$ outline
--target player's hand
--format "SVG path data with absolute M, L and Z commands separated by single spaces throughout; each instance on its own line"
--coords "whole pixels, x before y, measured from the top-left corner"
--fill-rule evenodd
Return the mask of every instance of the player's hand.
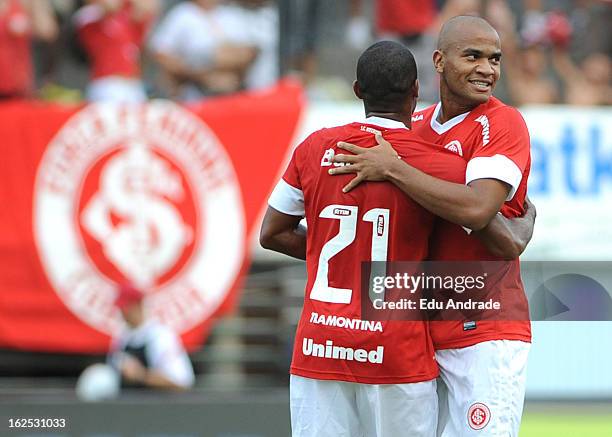
M 329 174 L 334 175 L 341 174 L 356 173 L 357 175 L 343 188 L 343 192 L 348 192 L 364 181 L 381 181 L 386 179 L 387 170 L 401 158 L 388 141 L 383 138 L 381 134 L 376 134 L 375 138 L 378 144 L 377 146 L 370 148 L 363 148 L 350 143 L 342 142 L 338 142 L 338 147 L 354 154 L 352 155 L 338 154 L 331 160 L 335 163 L 344 163 L 345 165 L 333 168 L 329 170 Z
M 529 215 L 533 216 L 534 220 L 537 215 L 537 212 L 536 207 L 531 201 L 528 196 L 526 196 L 524 202 L 524 208 L 525 212 L 524 212 L 523 216 Z

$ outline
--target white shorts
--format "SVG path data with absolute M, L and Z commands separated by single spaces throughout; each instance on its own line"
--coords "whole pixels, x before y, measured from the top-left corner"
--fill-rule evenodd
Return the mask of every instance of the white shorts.
M 530 344 L 522 341 L 499 340 L 480 343 L 476 345 L 459 349 L 437 350 L 436 357 L 440 370 L 440 377 L 438 381 L 439 415 L 437 437 L 491 436 L 518 437 L 524 401 L 527 360 Z
M 423 437 L 434 437 L 438 413 L 437 406 L 436 381 L 402 384 L 365 384 L 313 379 L 290 375 L 290 400 L 292 437 L 396 437 L 400 436 Z

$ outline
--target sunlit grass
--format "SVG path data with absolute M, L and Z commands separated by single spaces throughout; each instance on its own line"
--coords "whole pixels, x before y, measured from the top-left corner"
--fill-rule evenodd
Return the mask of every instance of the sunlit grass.
M 612 437 L 612 404 L 610 410 L 610 415 L 588 415 L 581 412 L 581 415 L 561 414 L 557 415 L 549 413 L 543 414 L 525 414 L 522 421 L 520 437 Z

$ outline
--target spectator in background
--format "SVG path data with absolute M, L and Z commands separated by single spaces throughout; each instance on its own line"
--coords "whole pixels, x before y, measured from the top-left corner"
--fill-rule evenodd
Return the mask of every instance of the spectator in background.
M 145 101 L 147 97 L 141 77 L 140 61 L 142 48 L 147 31 L 157 12 L 158 4 L 157 0 L 87 0 L 86 5 L 77 11 L 74 18 L 78 39 L 89 60 L 91 71 L 91 78 L 87 91 L 87 100 L 92 101 L 111 101 L 137 103 Z
M 504 70 L 507 76 L 507 87 L 513 104 L 519 106 L 529 104 L 551 104 L 558 103 L 559 99 L 559 94 L 557 84 L 547 75 L 548 57 L 544 47 L 538 44 L 536 44 L 514 51 L 512 55 L 507 44 L 505 47 L 505 55 Z
M 118 287 L 118 292 L 115 304 L 121 312 L 127 328 L 118 338 L 114 339 L 109 356 L 109 363 L 120 373 L 122 387 L 145 387 L 158 389 L 183 390 L 190 388 L 194 383 L 194 373 L 190 362 L 179 337 L 167 327 L 155 321 L 145 319 L 143 304 L 144 295 L 141 291 L 130 285 L 122 285 Z
M 522 39 L 527 48 L 520 50 L 505 50 L 509 60 L 505 64 L 510 79 L 509 86 L 515 104 L 540 103 L 544 104 L 560 102 L 572 105 L 597 105 L 610 104 L 612 100 L 612 91 L 610 85 L 610 58 L 603 53 L 593 52 L 589 53 L 589 47 L 597 47 L 592 44 L 584 44 L 584 36 L 576 35 L 576 30 L 569 17 L 559 11 L 545 12 L 541 0 L 525 0 L 524 4 L 526 11 L 521 32 Z M 546 73 L 548 51 L 552 46 L 552 65 L 563 85 L 561 93 Z M 574 46 L 577 36 L 583 43 L 579 52 L 584 61 L 579 65 L 574 62 L 570 54 L 570 47 Z M 581 15 L 576 11 L 581 11 L 587 21 L 586 14 L 589 10 L 583 2 L 578 2 L 582 4 L 582 9 L 575 9 L 572 15 Z M 508 38 L 509 42 L 519 38 Z M 574 18 L 574 22 L 581 21 Z M 559 98 L 560 93 L 564 98 Z
M 583 61 L 579 64 L 574 63 L 567 52 L 560 48 L 556 48 L 553 53 L 553 64 L 559 76 L 564 84 L 564 103 L 571 105 L 591 106 L 598 105 L 612 105 L 612 88 L 610 82 L 612 66 L 609 56 L 602 53 L 593 53 L 586 56 Z
M 41 44 L 35 44 L 34 58 L 39 58 L 40 71 L 43 81 L 46 81 L 48 77 L 53 76 L 57 61 L 57 56 L 58 52 L 65 50 L 69 43 L 66 36 L 67 31 L 71 29 L 72 16 L 76 10 L 79 3 L 75 0 L 49 0 L 49 12 L 52 16 L 56 24 L 57 29 L 56 36 L 52 41 Z
M 562 92 L 563 98 L 561 102 L 572 105 L 608 105 L 612 103 L 612 89 L 610 85 L 611 65 L 610 56 L 598 51 L 606 48 L 605 44 L 609 44 L 609 38 L 593 37 L 601 27 L 601 19 L 606 20 L 610 11 L 610 7 L 605 7 L 602 2 L 596 2 L 581 0 L 576 2 L 569 17 L 559 10 L 545 11 L 541 0 L 524 0 L 525 12 L 521 34 L 525 42 L 533 45 L 537 44 L 540 58 L 544 56 L 544 45 L 548 48 L 552 47 L 552 65 L 563 85 Z M 515 79 L 525 91 L 526 97 L 533 99 L 541 89 L 533 88 L 522 81 L 522 77 Z M 576 47 L 582 63 L 574 62 L 570 53 L 571 47 Z M 516 69 L 520 62 L 509 62 Z M 545 60 L 540 60 L 539 64 L 544 64 Z M 548 100 L 537 103 L 550 103 Z
M 313 82 L 318 71 L 318 64 L 317 53 L 320 36 L 320 26 L 321 14 L 324 4 L 323 0 L 279 0 L 281 34 L 285 36 L 281 42 L 280 52 L 282 57 L 282 74 L 298 75 L 307 86 Z
M 506 87 L 509 97 L 513 104 L 519 106 L 529 104 L 553 104 L 558 102 L 559 98 L 558 86 L 548 73 L 548 58 L 542 32 L 535 28 L 534 21 L 531 22 L 530 38 L 522 39 L 517 30 L 516 18 L 504 0 L 490 0 L 484 12 L 492 24 L 497 30 L 501 38 L 504 55 L 502 66 L 504 73 Z
M 375 5 L 376 9 L 376 25 L 378 38 L 383 39 L 387 39 L 391 38 L 398 39 L 406 45 L 409 46 L 416 42 L 428 31 L 435 20 L 437 15 L 436 0 L 377 0 Z
M 564 86 L 564 103 L 572 105 L 607 105 L 612 104 L 612 89 L 610 85 L 611 62 L 609 56 L 602 53 L 595 52 L 584 55 L 582 62 L 578 65 L 574 63 L 569 53 L 569 47 L 574 37 L 572 25 L 567 17 L 558 11 L 548 14 L 546 25 L 547 37 L 553 48 L 553 65 Z
M 33 37 L 50 42 L 56 38 L 58 31 L 48 0 L 0 0 L 0 98 L 26 98 L 32 95 L 34 88 L 34 79 L 31 55 L 31 43 Z
M 234 7 L 233 12 L 241 24 L 237 30 L 242 30 L 242 42 L 245 46 L 254 45 L 257 50 L 257 57 L 247 71 L 244 80 L 244 87 L 249 90 L 255 90 L 271 86 L 278 80 L 279 70 L 278 50 L 279 28 L 278 10 L 271 0 L 238 0 Z
M 436 45 L 438 29 L 436 20 L 438 13 L 436 0 L 375 0 L 375 35 L 378 40 L 391 40 L 403 43 L 414 55 L 418 66 L 419 88 L 420 100 L 435 101 L 438 97 L 438 90 L 437 77 L 431 66 L 431 57 Z M 358 48 L 358 39 L 363 38 L 363 19 L 356 14 L 362 14 L 362 0 L 351 0 L 351 17 L 347 31 L 347 37 L 351 46 Z M 368 43 L 364 39 L 363 46 Z
M 206 96 L 235 92 L 243 88 L 247 72 L 257 57 L 258 49 L 254 41 L 244 43 L 243 30 L 245 24 L 237 15 L 233 9 L 219 5 L 217 0 L 194 0 L 182 2 L 173 7 L 160 23 L 153 35 L 151 42 L 151 50 L 162 71 L 162 85 L 166 94 L 170 97 L 185 101 L 196 100 Z

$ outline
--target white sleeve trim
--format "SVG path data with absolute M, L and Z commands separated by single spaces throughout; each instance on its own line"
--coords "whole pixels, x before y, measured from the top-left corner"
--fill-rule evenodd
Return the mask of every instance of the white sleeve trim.
M 510 191 L 506 199 L 507 202 L 513 198 L 520 184 L 522 177 L 522 173 L 519 167 L 510 159 L 503 155 L 497 154 L 490 157 L 477 157 L 470 160 L 467 165 L 466 172 L 466 184 L 478 179 L 495 179 L 503 181 L 511 186 Z
M 302 191 L 290 185 L 281 179 L 274 189 L 268 201 L 269 206 L 282 213 L 295 216 L 305 216 L 304 200 L 304 196 Z

